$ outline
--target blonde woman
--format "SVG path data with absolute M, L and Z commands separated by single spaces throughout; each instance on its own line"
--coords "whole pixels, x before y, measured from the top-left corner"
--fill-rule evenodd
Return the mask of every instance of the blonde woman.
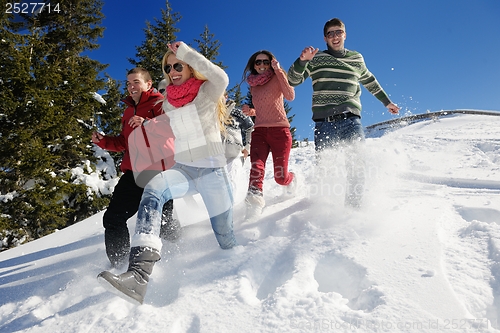
M 225 105 L 223 96 L 229 80 L 227 75 L 222 69 L 182 42 L 169 43 L 169 48 L 162 61 L 162 66 L 167 83 L 165 100 L 162 105 L 175 136 L 175 152 L 174 159 L 176 163 L 172 168 L 155 176 L 145 187 L 138 212 L 135 234 L 132 238 L 128 271 L 117 276 L 106 271 L 99 274 L 98 279 L 108 290 L 129 301 L 142 304 L 145 296 L 148 281 L 155 262 L 159 260 L 162 243 L 159 235 L 160 231 L 162 207 L 165 202 L 188 195 L 200 193 L 209 214 L 212 228 L 219 245 L 222 249 L 229 249 L 237 245 L 233 231 L 233 194 L 225 167 L 226 162 L 225 153 L 221 138 L 221 132 L 226 115 Z M 157 131 L 161 131 L 161 121 L 151 120 L 157 122 Z

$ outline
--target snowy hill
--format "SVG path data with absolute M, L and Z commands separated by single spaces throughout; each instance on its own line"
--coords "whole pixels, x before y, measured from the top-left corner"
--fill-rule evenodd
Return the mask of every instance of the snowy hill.
M 424 120 L 383 135 L 374 135 L 366 141 L 367 177 L 366 206 L 360 211 L 350 211 L 343 208 L 343 166 L 341 153 L 327 168 L 328 179 L 314 168 L 313 145 L 292 150 L 291 169 L 302 174 L 305 181 L 296 197 L 288 199 L 281 198 L 281 189 L 272 180 L 269 161 L 264 190 L 267 204 L 261 219 L 255 222 L 243 222 L 241 201 L 246 185 L 246 169 L 241 174 L 235 212 L 235 234 L 241 246 L 228 251 L 219 249 L 208 222 L 201 211 L 181 209 L 185 202 L 176 203 L 181 222 L 185 225 L 182 240 L 175 244 L 164 242 L 162 260 L 155 266 L 144 305 L 135 306 L 105 291 L 96 281 L 97 273 L 109 268 L 104 251 L 102 213 L 51 235 L 16 248 L 0 253 L 0 332 L 335 332 L 496 332 L 500 313 L 500 118 L 486 115 L 457 114 L 435 120 Z M 128 226 L 134 230 L 133 217 Z

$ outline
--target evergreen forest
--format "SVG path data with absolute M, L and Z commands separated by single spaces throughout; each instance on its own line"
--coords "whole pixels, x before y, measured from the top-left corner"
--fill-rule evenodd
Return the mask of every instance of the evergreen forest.
M 98 147 L 91 142 L 92 132 L 97 130 L 107 135 L 118 135 L 121 130 L 121 118 L 124 108 L 122 101 L 127 93 L 119 78 L 110 77 L 106 72 L 107 65 L 90 58 L 87 52 L 98 48 L 104 30 L 101 0 L 64 0 L 64 6 L 58 7 L 59 15 L 52 15 L 46 10 L 28 14 L 1 13 L 0 22 L 0 140 L 0 251 L 34 240 L 78 222 L 106 208 L 112 195 L 113 179 L 120 176 L 121 153 L 96 154 Z M 151 74 L 155 83 L 164 78 L 158 56 L 165 54 L 167 42 L 176 40 L 181 14 L 174 11 L 167 0 L 164 7 L 159 9 L 160 19 L 144 22 L 144 40 L 133 57 L 128 59 L 131 67 L 145 67 Z M 190 45 L 223 69 L 225 65 L 218 60 L 221 42 L 206 27 Z M 246 103 L 251 104 L 251 95 L 242 93 L 238 85 L 228 89 L 231 98 L 239 105 Z M 109 192 L 87 186 L 84 177 L 96 177 L 110 183 Z M 292 109 L 285 103 L 286 112 Z

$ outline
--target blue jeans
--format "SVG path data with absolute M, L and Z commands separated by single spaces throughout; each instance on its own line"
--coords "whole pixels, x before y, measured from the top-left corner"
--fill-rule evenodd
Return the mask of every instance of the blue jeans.
M 321 158 L 321 152 L 326 150 L 345 149 L 346 182 L 345 195 L 345 205 L 356 207 L 360 207 L 364 191 L 365 175 L 365 163 L 363 151 L 363 144 L 365 140 L 365 134 L 359 117 L 350 117 L 350 118 L 329 122 L 316 122 L 314 131 L 315 149 L 317 153 L 317 157 Z
M 154 177 L 145 187 L 141 200 L 138 213 L 135 233 L 134 237 L 147 236 L 159 236 L 160 232 L 162 207 L 166 201 L 189 195 L 200 193 L 207 209 L 215 236 L 221 248 L 228 249 L 237 245 L 233 230 L 233 195 L 231 185 L 225 168 L 199 168 L 176 163 L 172 168 L 162 172 Z

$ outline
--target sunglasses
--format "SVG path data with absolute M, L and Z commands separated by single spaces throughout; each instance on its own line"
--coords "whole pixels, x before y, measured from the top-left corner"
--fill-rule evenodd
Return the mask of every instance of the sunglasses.
M 164 66 L 164 70 L 168 75 L 171 72 L 172 68 L 177 72 L 179 72 L 179 73 L 183 71 L 184 65 L 180 63 L 176 63 L 172 65 L 168 64 Z
M 344 31 L 342 30 L 331 30 L 333 31 L 328 31 L 326 35 L 327 38 L 334 38 L 332 37 L 337 36 L 339 37 L 343 35 L 344 33 Z
M 270 65 L 270 61 L 266 59 L 267 60 L 263 60 L 260 59 L 256 60 L 255 61 L 255 65 L 259 66 L 259 65 L 263 64 L 264 65 Z

